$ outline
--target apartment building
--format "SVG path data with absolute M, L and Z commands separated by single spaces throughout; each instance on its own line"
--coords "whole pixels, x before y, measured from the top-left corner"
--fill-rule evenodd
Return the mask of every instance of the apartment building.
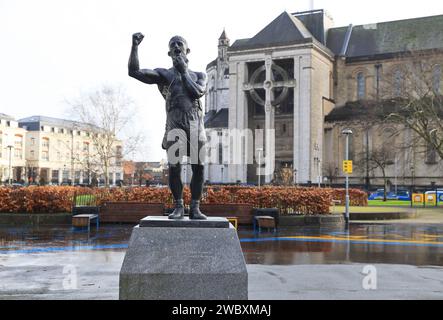
M 0 181 L 6 181 L 10 179 L 13 181 L 19 181 L 24 179 L 26 170 L 25 151 L 25 144 L 26 130 L 20 128 L 17 121 L 12 117 L 6 114 L 0 113 Z
M 123 178 L 122 155 L 122 142 L 116 139 L 112 146 L 115 151 L 115 156 L 111 157 L 106 171 L 102 164 L 101 157 L 97 149 L 97 137 L 103 134 L 100 129 L 78 122 L 42 116 L 33 116 L 18 120 L 18 128 L 24 138 L 22 142 L 23 161 L 21 164 L 26 167 L 20 179 L 13 179 L 19 181 L 35 182 L 42 184 L 80 184 L 105 183 L 104 172 L 108 172 L 110 184 L 116 184 Z M 18 146 L 18 138 L 16 138 Z

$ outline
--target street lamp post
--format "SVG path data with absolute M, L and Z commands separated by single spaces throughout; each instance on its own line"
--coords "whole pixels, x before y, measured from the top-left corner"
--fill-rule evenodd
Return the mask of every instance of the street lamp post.
M 349 204 L 350 200 L 349 195 L 349 173 L 346 172 L 346 198 L 345 215 L 346 225 L 349 226 L 349 220 L 350 222 L 349 213 Z M 345 160 L 348 161 L 349 159 L 349 136 L 353 134 L 352 130 L 346 129 L 342 131 L 342 134 L 346 136 L 346 147 Z
M 8 178 L 8 182 L 10 186 L 12 183 L 12 174 L 11 176 L 12 170 L 12 150 L 13 146 L 12 145 L 8 145 L 7 147 L 9 150 L 9 163 Z
M 319 158 L 315 156 L 314 161 L 316 165 L 317 175 L 317 180 L 318 188 L 321 188 L 321 174 L 320 172 L 321 168 L 320 163 L 321 163 Z
M 263 148 L 257 148 L 258 156 L 258 186 L 260 189 L 261 185 L 261 152 L 263 152 Z
M 224 181 L 224 168 L 222 165 L 221 170 L 221 182 L 223 185 Z

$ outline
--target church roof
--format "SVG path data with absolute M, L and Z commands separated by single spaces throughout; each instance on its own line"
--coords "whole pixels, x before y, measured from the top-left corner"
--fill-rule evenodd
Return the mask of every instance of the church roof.
M 325 38 L 324 15 L 326 14 L 324 10 L 320 9 L 321 10 L 311 10 L 309 11 L 292 13 L 292 15 L 303 23 L 304 25 L 314 37 L 317 40 L 324 45 L 326 44 Z
M 209 111 L 205 117 L 205 128 L 227 128 L 229 124 L 229 111 L 227 108 L 223 108 L 216 112 L 213 110 Z
M 416 50 L 443 49 L 443 15 L 435 16 L 395 21 L 350 27 L 333 28 L 329 30 L 327 40 L 327 47 L 331 49 L 336 55 L 340 55 L 345 47 L 344 56 L 349 59 L 358 59 L 382 55 L 401 53 Z M 346 48 L 346 34 L 350 32 L 349 42 Z
M 20 127 L 26 126 L 29 131 L 39 131 L 41 125 L 45 125 L 58 127 L 78 130 L 79 129 L 88 131 L 92 129 L 96 130 L 100 130 L 99 128 L 93 125 L 88 125 L 88 124 L 70 120 L 56 118 L 37 115 L 39 116 L 33 116 L 25 118 L 18 120 Z
M 228 38 L 226 34 L 225 29 L 224 29 L 219 39 L 220 40 L 228 40 Z
M 207 70 L 212 67 L 217 65 L 217 59 L 215 59 L 209 63 L 206 68 L 206 70 Z
M 7 121 L 15 120 L 13 117 L 3 113 L 0 113 L 0 119 L 9 120 Z
M 378 101 L 358 101 L 348 102 L 344 105 L 335 107 L 325 118 L 325 122 L 331 123 L 333 122 L 357 120 L 367 122 L 371 120 L 384 121 L 391 113 L 398 113 L 406 115 L 410 113 L 409 109 L 404 107 L 407 103 L 407 101 L 400 98 L 388 99 Z M 443 118 L 443 110 L 439 110 L 437 114 L 438 118 Z M 429 104 L 429 101 L 424 101 L 423 104 Z
M 312 42 L 313 36 L 301 21 L 287 12 L 284 12 L 275 19 L 263 29 L 253 37 L 249 39 L 236 40 L 233 45 L 229 49 L 229 51 L 233 51 L 245 49 L 251 49 L 286 45 L 309 42 Z

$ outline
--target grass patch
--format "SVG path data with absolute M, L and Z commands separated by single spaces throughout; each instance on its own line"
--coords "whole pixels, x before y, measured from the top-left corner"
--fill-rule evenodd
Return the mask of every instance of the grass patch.
M 95 206 L 96 204 L 96 196 L 92 195 L 77 195 L 76 198 L 76 206 Z
M 377 207 L 389 207 L 393 206 L 398 207 L 408 207 L 412 206 L 410 201 L 406 201 L 390 200 L 383 202 L 383 200 L 368 200 L 368 206 Z M 423 204 L 414 204 L 413 208 L 423 208 Z M 434 205 L 426 205 L 426 208 L 433 207 L 435 207 L 435 203 Z M 439 203 L 439 207 L 443 207 L 443 203 Z
M 394 213 L 398 212 L 407 211 L 407 208 L 403 208 L 385 207 L 350 207 L 350 212 L 353 213 Z M 340 213 L 344 213 L 346 207 L 342 206 L 335 206 L 335 212 L 332 206 L 331 208 L 331 212 L 339 214 Z
M 410 207 L 410 201 L 404 201 L 392 200 L 388 200 L 385 202 L 382 200 L 368 200 L 368 204 L 369 206 L 386 207 L 392 206 L 403 207 Z

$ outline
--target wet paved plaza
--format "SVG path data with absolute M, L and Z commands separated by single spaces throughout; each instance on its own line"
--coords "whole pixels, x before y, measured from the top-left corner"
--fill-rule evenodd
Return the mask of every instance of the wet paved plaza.
M 373 263 L 443 266 L 443 226 L 417 225 L 391 225 L 351 224 L 349 231 L 342 228 L 299 227 L 287 228 L 280 228 L 277 233 L 265 232 L 257 233 L 250 229 L 240 228 L 239 236 L 247 264 L 280 265 L 325 264 L 350 263 Z M 126 250 L 132 230 L 132 225 L 103 225 L 97 230 L 91 228 L 90 234 L 85 230 L 76 230 L 68 226 L 52 227 L 0 227 L 0 257 L 6 258 L 11 255 L 18 254 L 49 253 L 72 251 L 85 251 Z
M 249 299 L 443 299 L 443 225 L 417 225 L 351 224 L 349 231 L 342 228 L 319 228 L 312 227 L 280 228 L 277 233 L 263 232 L 259 234 L 250 229 L 240 228 L 239 235 L 248 268 L 249 280 Z M 93 227 L 88 235 L 88 230 L 75 230 L 69 226 L 24 228 L 0 227 L 0 299 L 118 299 L 118 276 L 132 230 L 131 225 L 103 225 L 96 231 Z M 362 289 L 364 267 L 372 265 L 377 269 L 378 289 L 374 291 Z M 73 267 L 78 281 L 74 289 L 65 288 L 66 277 L 71 273 Z

